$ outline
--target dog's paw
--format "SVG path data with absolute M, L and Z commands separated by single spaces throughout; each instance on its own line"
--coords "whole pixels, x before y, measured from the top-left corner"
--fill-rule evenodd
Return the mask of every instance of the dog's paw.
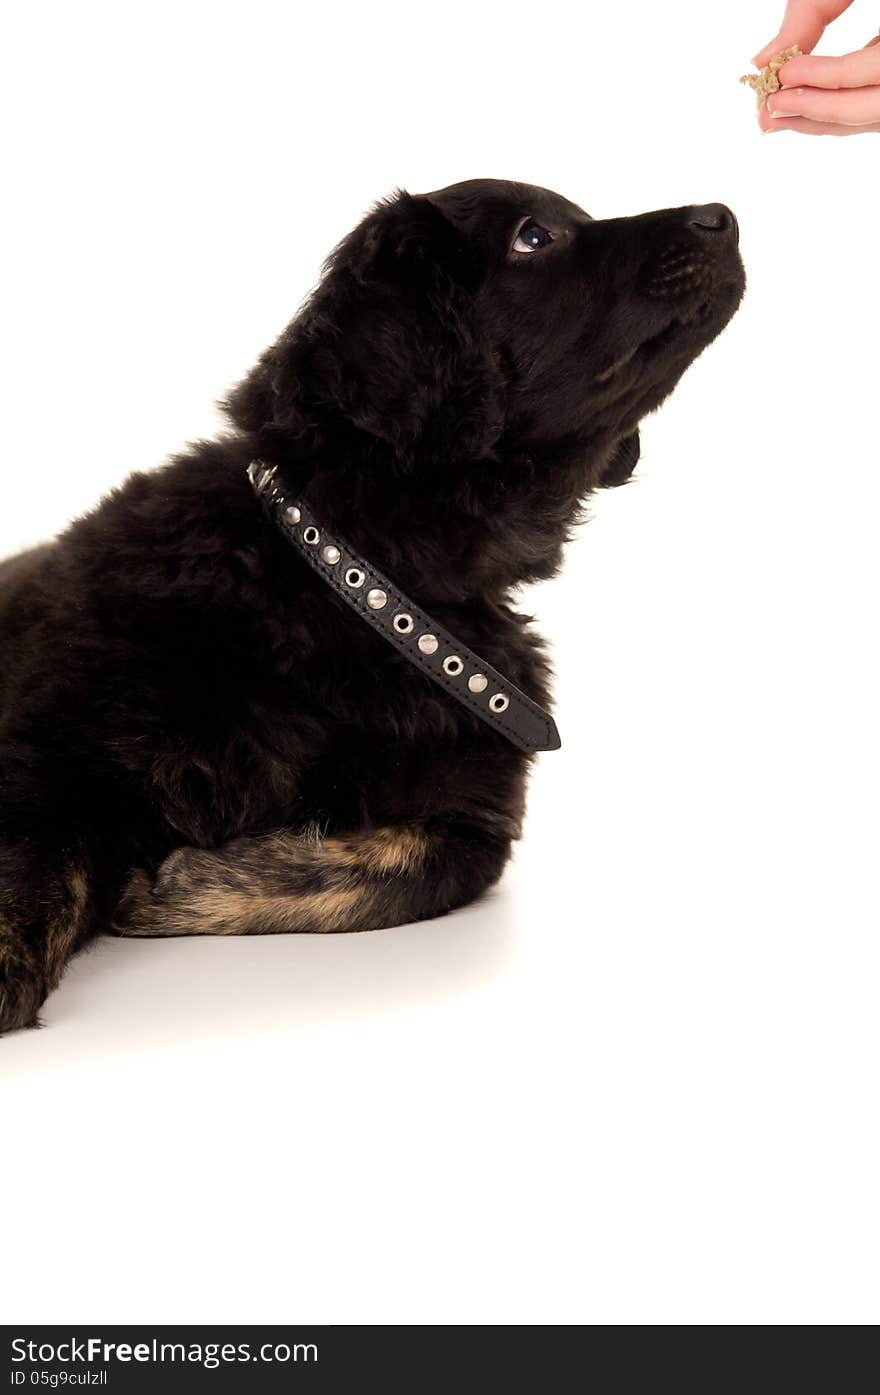
M 161 911 L 161 902 L 154 896 L 154 883 L 145 871 L 137 869 L 130 876 L 116 909 L 111 926 L 113 933 L 123 936 L 153 936 L 161 933 L 158 917 Z
M 185 846 L 176 849 L 165 858 L 152 877 L 141 868 L 132 872 L 118 904 L 111 927 L 112 932 L 127 937 L 154 937 L 190 933 L 185 917 L 185 910 L 192 899 L 193 893 L 202 883 L 210 865 L 210 855 L 199 849 Z
M 46 985 L 36 956 L 20 941 L 10 933 L 4 933 L 4 922 L 0 921 L 0 1034 L 24 1028 L 39 1026 L 38 1011 L 46 996 Z
M 197 882 L 201 871 L 206 872 L 211 862 L 211 854 L 202 849 L 182 845 L 167 855 L 157 870 L 153 890 L 153 898 L 173 900 L 183 892 L 189 892 Z

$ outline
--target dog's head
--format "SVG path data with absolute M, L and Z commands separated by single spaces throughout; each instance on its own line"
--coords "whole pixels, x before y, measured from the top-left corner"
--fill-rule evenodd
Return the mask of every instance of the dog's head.
M 686 368 L 732 317 L 745 287 L 735 217 L 722 204 L 682 208 L 599 221 L 556 193 L 517 183 L 475 179 L 421 197 L 402 193 L 373 210 L 329 259 L 323 282 L 294 322 L 227 401 L 237 425 L 258 436 L 258 448 L 284 455 L 288 466 L 310 480 L 313 498 L 351 502 L 351 516 L 369 517 L 373 499 L 428 531 L 437 510 L 465 509 L 487 522 L 498 509 L 522 516 L 527 505 L 538 532 L 556 539 L 556 550 L 537 546 L 519 562 L 519 575 L 548 575 L 578 500 L 597 485 L 622 483 L 638 461 L 638 422 L 669 394 Z

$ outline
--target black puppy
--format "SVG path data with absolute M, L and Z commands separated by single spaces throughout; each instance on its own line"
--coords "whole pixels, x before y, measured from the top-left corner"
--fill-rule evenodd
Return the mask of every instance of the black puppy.
M 346 604 L 261 510 L 246 471 L 255 458 L 275 467 L 275 481 L 468 647 L 539 704 L 548 698 L 543 646 L 509 604 L 513 587 L 554 573 L 582 500 L 596 486 L 623 482 L 638 459 L 638 426 L 733 315 L 745 287 L 734 217 L 720 204 L 598 222 L 556 193 L 518 184 L 480 179 L 417 198 L 403 193 L 376 208 L 333 254 L 317 293 L 226 402 L 235 432 L 188 450 L 159 471 L 135 475 L 54 542 L 0 564 L 0 1030 L 31 1024 L 71 955 L 102 929 L 137 935 L 360 930 L 437 916 L 475 898 L 498 879 L 520 827 L 529 755 L 422 672 Z

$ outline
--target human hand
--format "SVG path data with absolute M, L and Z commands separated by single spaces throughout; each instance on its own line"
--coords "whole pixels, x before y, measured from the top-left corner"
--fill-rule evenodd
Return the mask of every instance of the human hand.
M 839 58 L 811 56 L 811 51 L 822 36 L 827 25 L 847 9 L 852 0 L 789 0 L 780 32 L 752 59 L 756 67 L 762 68 L 773 55 L 797 43 L 805 56 L 792 59 L 778 71 L 781 90 L 771 95 L 766 103 L 759 108 L 758 119 L 762 131 L 792 130 L 807 134 L 847 135 L 862 132 L 880 132 L 880 36 L 872 40 L 867 47 Z

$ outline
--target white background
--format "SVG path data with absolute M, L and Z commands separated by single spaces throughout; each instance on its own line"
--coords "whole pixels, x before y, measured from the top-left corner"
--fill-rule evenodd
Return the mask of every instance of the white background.
M 45 1010 L 46 1029 L 2 1040 L 3 1316 L 6 1321 L 861 1322 L 877 1321 L 877 789 L 877 141 L 760 137 L 739 74 L 777 27 L 782 3 L 542 6 L 514 3 L 303 7 L 249 2 L 17 7 L 4 47 L 3 448 L 0 553 L 51 534 L 128 473 L 219 427 L 212 404 L 292 315 L 329 249 L 374 199 L 400 184 L 418 192 L 471 176 L 511 177 L 555 187 L 600 217 L 721 198 L 738 212 L 750 287 L 741 313 L 643 432 L 643 463 L 632 486 L 597 498 L 560 578 L 525 598 L 555 645 L 563 752 L 539 758 L 525 840 L 495 896 L 444 921 L 356 937 L 103 942 L 75 964 Z M 827 52 L 868 40 L 877 11 L 857 1 Z

